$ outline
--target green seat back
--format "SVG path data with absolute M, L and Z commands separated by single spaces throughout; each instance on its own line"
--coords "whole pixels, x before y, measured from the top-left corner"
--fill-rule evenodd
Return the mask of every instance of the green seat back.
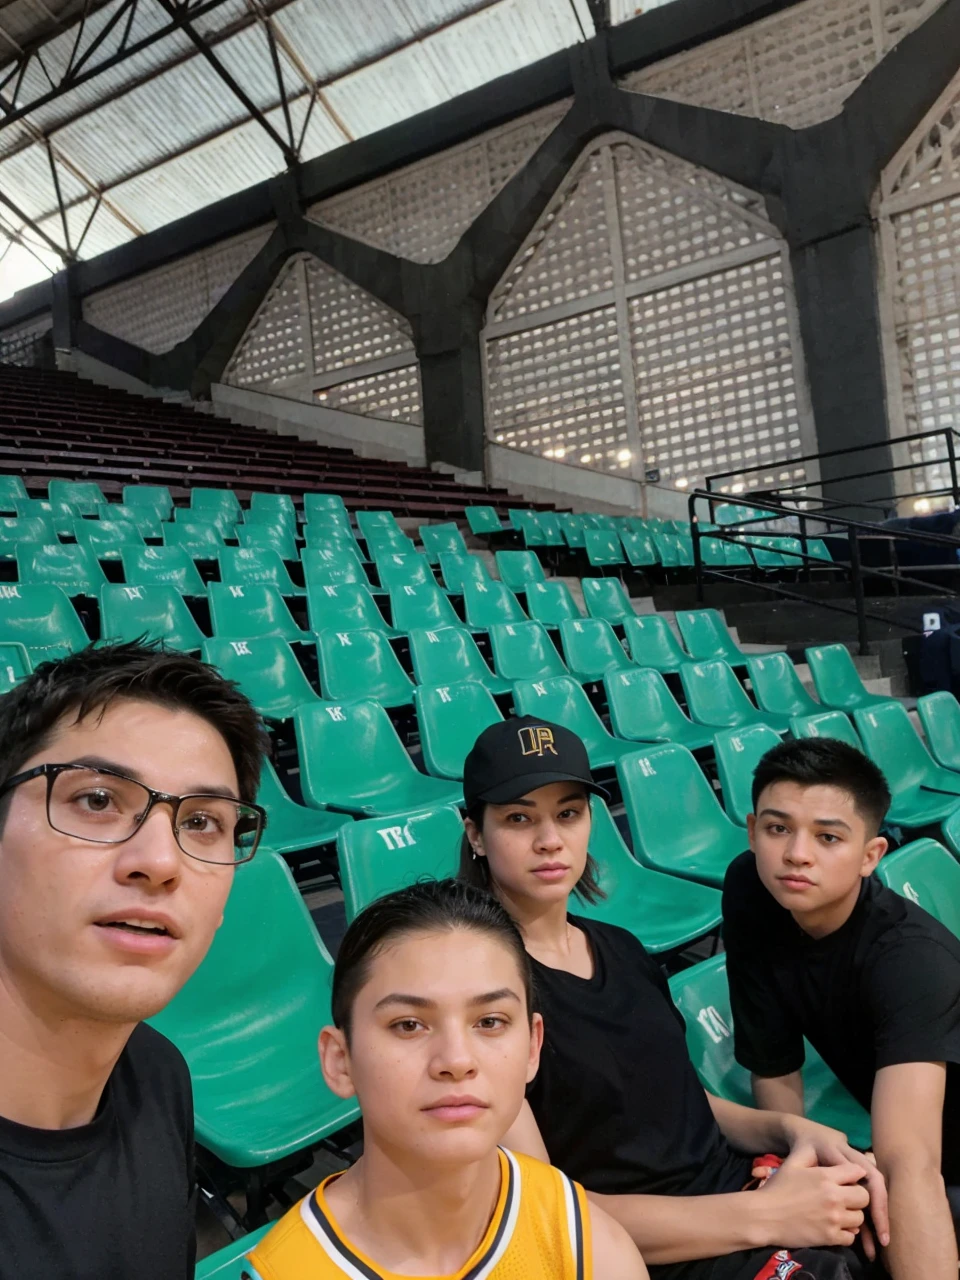
M 636 750 L 635 744 L 620 742 L 609 734 L 580 684 L 569 675 L 538 680 L 518 681 L 514 686 L 514 704 L 519 715 L 530 715 L 551 723 L 563 725 L 581 738 L 587 750 L 591 766 L 595 770 L 611 768 L 620 755 Z
M 327 630 L 348 631 L 372 629 L 391 637 L 397 634 L 386 622 L 368 588 L 358 582 L 338 585 L 313 585 L 308 589 L 307 600 L 310 629 L 317 634 Z
M 484 535 L 500 533 L 504 527 L 494 507 L 486 505 L 465 506 L 464 511 L 471 532 L 477 535 Z
M 406 586 L 436 585 L 436 579 L 426 558 L 418 553 L 409 554 L 401 553 L 392 553 L 381 559 L 377 559 L 376 564 L 381 586 L 390 592 Z
M 438 564 L 440 555 L 444 553 L 451 554 L 467 555 L 468 551 L 459 528 L 454 522 L 438 524 L 424 524 L 419 527 L 419 536 L 429 563 L 433 565 Z
M 248 1273 L 248 1266 L 245 1262 L 245 1257 L 276 1223 L 269 1221 L 266 1225 L 244 1236 L 205 1258 L 197 1264 L 194 1274 L 194 1280 L 243 1280 L 244 1272 Z
M 458 810 L 449 804 L 399 818 L 369 819 L 344 828 L 338 837 L 338 860 L 342 879 L 347 919 L 352 920 L 365 907 L 378 898 L 424 879 L 442 879 L 456 877 L 459 865 L 459 856 L 464 830 Z
M 308 547 L 303 551 L 302 560 L 304 579 L 308 590 L 315 585 L 359 584 L 369 588 L 370 582 L 358 557 L 350 548 L 330 548 Z
M 46 583 L 60 587 L 72 596 L 87 595 L 97 595 L 101 587 L 107 580 L 97 558 L 88 547 L 76 544 L 56 544 L 40 545 L 25 543 L 17 547 L 18 576 L 21 583 Z
M 268 548 L 246 547 L 222 548 L 219 554 L 220 578 L 222 583 L 235 586 L 256 585 L 268 585 L 274 587 L 282 596 L 297 596 L 305 594 L 305 589 L 294 584 L 283 560 L 276 550 Z
M 301 631 L 276 587 L 260 584 L 238 586 L 221 583 L 209 583 L 208 590 L 212 630 L 215 637 L 222 639 L 245 639 L 268 636 L 277 636 L 289 641 L 299 641 L 311 638 L 310 633 Z
M 684 646 L 695 660 L 723 659 L 732 665 L 742 664 L 746 659 L 735 643 L 721 615 L 715 609 L 691 610 L 680 610 L 676 611 L 676 619 Z
M 102 518 L 98 521 L 79 519 L 74 523 L 74 530 L 77 543 L 89 549 L 93 556 L 100 560 L 120 560 L 120 551 L 123 546 L 144 546 L 144 539 L 139 529 L 133 524 L 127 521 Z
M 794 738 L 811 737 L 834 738 L 862 751 L 862 745 L 857 732 L 848 716 L 840 711 L 822 711 L 818 713 L 791 719 L 791 733 Z
M 656 566 L 660 563 L 658 554 L 652 537 L 646 531 L 630 530 L 621 530 L 620 537 L 624 552 L 628 563 L 633 567 L 643 568 Z
M 933 839 L 921 838 L 886 854 L 881 860 L 876 871 L 877 878 L 885 885 L 919 905 L 960 938 L 960 862 L 940 844 Z
M 626 643 L 633 661 L 637 666 L 650 667 L 660 672 L 675 673 L 690 659 L 664 618 L 656 614 L 631 616 L 624 621 Z
M 755 564 L 749 548 L 739 542 L 723 542 L 725 564 L 730 567 L 753 569 Z
M 625 563 L 624 551 L 620 541 L 619 533 L 613 531 L 600 529 L 586 529 L 585 534 L 585 544 L 588 561 L 592 567 L 618 566 Z
M 206 596 L 207 590 L 193 560 L 183 547 L 175 546 L 145 547 L 125 547 L 121 547 L 121 561 L 126 583 L 132 585 L 173 587 L 183 596 Z
M 651 529 L 651 535 L 661 563 L 665 568 L 674 568 L 679 566 L 679 547 L 676 539 L 670 532 L 655 526 Z
M 361 564 L 372 563 L 371 559 L 362 548 L 349 527 L 331 521 L 323 524 L 312 523 L 304 526 L 302 532 L 307 548 L 322 548 L 335 552 L 350 551 Z
M 307 807 L 298 803 L 290 797 L 269 760 L 264 759 L 256 801 L 267 810 L 267 822 L 261 847 L 285 855 L 302 852 L 333 841 L 342 827 L 353 822 L 352 816 L 323 809 Z
M 833 564 L 833 558 L 828 545 L 823 539 L 807 539 L 807 552 L 808 556 Z
M 262 492 L 252 492 L 250 498 L 249 507 L 244 519 L 251 519 L 258 523 L 271 522 L 276 526 L 288 526 L 295 531 L 297 522 L 297 513 L 293 498 L 288 494 L 277 494 Z
M 575 602 L 567 584 L 559 579 L 551 579 L 540 582 L 532 582 L 527 585 L 525 598 L 527 609 L 532 620 L 536 621 L 547 627 L 558 628 L 563 621 L 580 619 L 584 616 Z
M 444 592 L 436 582 L 415 585 L 407 585 L 390 591 L 390 603 L 393 626 L 399 631 L 405 633 L 417 629 L 436 630 L 448 626 L 461 627 L 462 623 Z
M 503 718 L 492 696 L 480 682 L 467 680 L 448 685 L 418 685 L 413 693 L 424 761 L 427 771 L 437 777 L 462 780 L 464 760 L 482 731 Z
M 751 701 L 729 664 L 719 659 L 697 663 L 691 662 L 682 665 L 679 673 L 689 714 L 695 722 L 716 727 L 742 727 L 752 723 L 766 723 L 785 732 L 789 726 L 786 718 L 759 711 Z
M 936 761 L 946 768 L 960 771 L 960 704 L 951 692 L 939 691 L 917 699 L 917 709 L 929 750 Z
M 444 585 L 449 592 L 462 595 L 463 583 L 468 580 L 486 582 L 491 580 L 486 563 L 480 556 L 469 554 L 454 554 L 441 551 L 438 558 Z
M 80 509 L 68 502 L 31 498 L 16 501 L 17 516 L 25 518 L 40 518 L 49 524 L 57 537 L 72 537 L 74 533 L 74 526 L 81 517 Z
M 593 904 L 577 898 L 575 909 L 578 914 L 626 929 L 638 937 L 648 951 L 655 954 L 683 947 L 718 928 L 721 918 L 721 895 L 716 889 L 655 871 L 641 865 L 630 853 L 614 820 L 600 797 L 591 796 L 592 818 L 589 849 L 597 865 L 599 885 L 606 896 Z
M 495 669 L 505 679 L 513 681 L 522 680 L 536 680 L 567 673 L 566 668 L 547 632 L 538 622 L 524 622 L 500 624 L 490 627 L 489 634 Z
M 26 499 L 28 495 L 22 479 L 18 476 L 8 475 L 0 475 L 0 513 L 13 514 L 16 510 L 16 504 L 18 500 Z
M 743 542 L 749 548 L 757 567 L 767 571 L 775 571 L 781 569 L 785 566 L 785 562 L 780 553 L 769 545 L 768 539 L 764 536 L 754 534 L 744 537 Z
M 525 621 L 527 616 L 520 605 L 515 594 L 502 582 L 492 580 L 488 582 L 464 582 L 464 608 L 467 624 L 472 628 L 486 630 L 495 625 Z
M 292 717 L 297 707 L 303 703 L 318 700 L 318 696 L 310 684 L 287 641 L 274 636 L 241 640 L 226 640 L 218 638 L 205 641 L 203 648 L 203 660 L 215 666 L 229 679 L 235 681 L 259 713 L 267 719 L 283 720 Z
M 613 671 L 629 669 L 632 665 L 610 623 L 604 620 L 592 618 L 567 620 L 561 623 L 560 630 L 563 652 L 567 666 L 576 679 L 586 683 L 602 680 L 606 674 Z
M 190 507 L 198 519 L 211 519 L 218 517 L 231 526 L 236 525 L 242 518 L 240 503 L 235 493 L 231 489 L 197 487 L 190 490 Z M 215 521 L 219 524 L 219 519 Z
M 725 809 L 728 816 L 739 825 L 747 826 L 747 815 L 753 812 L 752 795 L 753 775 L 760 760 L 767 751 L 779 744 L 780 738 L 776 732 L 764 725 L 752 725 L 741 729 L 730 729 L 719 732 L 714 738 L 715 756 Z
M 561 547 L 565 545 L 565 539 L 562 526 L 557 513 L 551 510 L 537 512 L 537 518 L 543 538 L 543 545 Z
M 819 646 L 806 649 L 805 654 L 820 701 L 824 706 L 849 712 L 870 705 L 882 703 L 888 700 L 865 689 L 849 651 L 842 643 L 826 646 Z
M 326 1088 L 317 1058 L 318 1029 L 330 1021 L 330 992 L 333 964 L 291 875 L 281 858 L 267 850 L 237 869 L 221 925 L 203 962 L 174 999 L 151 1022 L 183 1052 L 192 1074 L 197 1141 L 232 1167 L 257 1167 L 310 1148 L 357 1118 L 356 1099 L 340 1100 Z
M 124 521 L 133 525 L 139 532 L 141 539 L 160 539 L 162 535 L 162 522 L 158 511 L 148 505 L 115 504 L 102 509 L 100 520 L 101 524 L 108 516 L 111 520 Z
M 261 523 L 245 523 L 237 527 L 237 536 L 241 548 L 271 550 L 277 553 L 282 560 L 294 561 L 298 559 L 298 550 L 292 526 Z
M 0 695 L 9 692 L 32 672 L 32 665 L 28 651 L 23 644 L 16 642 L 2 642 L 0 646 Z M 0 611 L 3 607 L 2 596 L 0 598 Z
M 161 521 L 166 521 L 170 520 L 173 507 L 173 502 L 168 486 L 134 484 L 124 486 L 122 493 L 123 503 L 131 506 L 146 507 L 156 511 Z
M 364 539 L 371 558 L 377 563 L 394 556 L 426 558 L 417 549 L 412 539 L 401 530 L 384 527 L 372 529 Z
M 368 699 L 390 708 L 412 705 L 413 685 L 381 630 L 368 629 L 340 632 L 327 630 L 320 633 L 317 642 L 321 687 L 327 698 L 336 701 Z
M 386 816 L 441 804 L 460 804 L 463 790 L 458 784 L 421 774 L 407 754 L 384 708 L 373 701 L 358 701 L 345 704 L 325 703 L 299 707 L 294 717 L 304 799 L 311 804 L 329 807 L 364 816 Z
M 205 638 L 180 594 L 173 587 L 158 585 L 119 586 L 110 584 L 102 587 L 100 593 L 101 639 L 116 641 L 131 641 L 144 638 L 150 641 L 162 641 L 167 647 L 188 651 L 200 651 Z
M 62 502 L 70 504 L 79 515 L 97 515 L 100 507 L 106 504 L 106 499 L 97 483 L 90 481 L 51 480 L 48 484 L 48 498 L 53 503 Z
M 581 580 L 581 586 L 586 607 L 590 616 L 603 619 L 614 624 L 622 623 L 626 619 L 636 616 L 634 608 L 620 581 L 615 578 L 594 578 L 586 577 Z
M 681 745 L 670 743 L 639 750 L 618 760 L 617 772 L 633 838 L 635 856 L 647 866 L 720 888 L 729 863 L 747 847 L 747 834 L 727 817 L 693 755 Z M 677 814 L 683 814 L 682 824 L 677 822 Z
M 53 584 L 0 584 L 0 641 L 24 645 L 34 668 L 41 662 L 59 658 L 84 648 L 91 642 L 66 592 Z
M 704 536 L 700 542 L 700 550 L 702 562 L 705 566 L 712 567 L 726 566 L 726 562 L 723 543 L 715 538 Z
M 580 515 L 567 512 L 560 512 L 557 517 L 568 547 L 572 549 L 584 548 L 586 544 L 585 539 L 586 528 Z
M 709 729 L 694 724 L 682 711 L 659 671 L 649 667 L 634 667 L 629 670 L 609 673 L 604 682 L 613 732 L 620 738 L 637 741 L 667 741 L 680 743 L 693 751 L 712 745 L 712 734 Z
M 372 534 L 375 538 L 378 532 L 384 531 L 403 534 L 393 512 L 388 510 L 361 510 L 356 513 L 356 521 L 362 537 L 367 540 Z
M 325 513 L 333 512 L 341 514 L 349 525 L 349 514 L 341 495 L 333 493 L 304 492 L 303 497 L 303 510 L 305 521 L 309 522 L 313 517 Z
M 926 786 L 938 790 L 941 779 L 938 768 L 915 730 L 903 705 L 897 701 L 891 700 L 885 703 L 854 712 L 854 719 L 865 752 L 883 771 L 893 791 L 900 791 Z M 960 774 L 953 775 L 960 793 Z
M 236 526 L 239 520 L 239 510 L 233 511 L 212 504 L 208 506 L 174 508 L 173 515 L 174 524 L 183 524 L 197 527 L 212 526 L 222 540 L 236 537 Z
M 57 544 L 58 538 L 52 523 L 48 518 L 34 517 L 0 517 L 0 560 L 15 560 L 17 548 L 21 543 L 32 543 L 38 545 Z
M 462 628 L 447 627 L 437 631 L 415 630 L 409 633 L 410 652 L 415 676 L 419 684 L 450 685 L 466 680 L 478 681 L 494 695 L 512 692 L 510 683 L 494 674 L 490 669 L 470 633 Z
M 793 663 L 785 652 L 767 654 L 747 657 L 747 668 L 754 696 L 759 706 L 766 711 L 792 717 L 818 714 L 822 708 L 804 687 Z
M 514 592 L 525 591 L 529 583 L 545 581 L 545 575 L 539 559 L 532 551 L 501 550 L 494 553 L 500 580 Z
M 671 994 L 686 1023 L 688 1050 L 701 1082 L 710 1093 L 745 1106 L 754 1107 L 749 1073 L 735 1062 L 733 1047 L 733 1023 L 726 972 L 726 955 L 719 955 L 684 970 L 670 979 Z M 808 1043 L 803 1074 L 806 1113 L 813 1119 L 842 1130 L 853 1144 L 866 1149 L 870 1147 L 870 1120 L 867 1114 L 833 1075 Z
M 181 547 L 194 558 L 215 560 L 224 544 L 220 531 L 215 524 L 208 522 L 176 520 L 163 526 L 163 535 L 164 545 Z M 175 512 L 185 509 L 179 508 Z
M 788 536 L 771 536 L 768 540 L 768 546 L 779 553 L 787 567 L 800 568 L 804 562 L 802 558 L 802 545 L 799 538 Z

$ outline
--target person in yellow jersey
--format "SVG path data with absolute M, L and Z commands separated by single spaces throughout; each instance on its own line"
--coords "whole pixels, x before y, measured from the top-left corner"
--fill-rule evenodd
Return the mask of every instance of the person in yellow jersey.
M 498 1146 L 520 1111 L 526 1086 L 538 1069 L 543 1021 L 534 1010 L 532 970 L 519 933 L 499 903 L 482 890 L 449 880 L 422 882 L 373 902 L 348 928 L 337 957 L 332 990 L 333 1025 L 322 1029 L 319 1048 L 324 1079 L 338 1097 L 358 1097 L 363 1116 L 364 1154 L 349 1170 L 333 1175 L 291 1209 L 248 1255 L 244 1276 L 250 1280 L 395 1280 L 399 1277 L 472 1280 L 648 1280 L 644 1263 L 625 1230 L 586 1200 L 583 1190 L 554 1167 Z

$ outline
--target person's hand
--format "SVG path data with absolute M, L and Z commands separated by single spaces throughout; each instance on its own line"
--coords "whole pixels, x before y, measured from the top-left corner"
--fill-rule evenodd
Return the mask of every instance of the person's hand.
M 870 1193 L 860 1182 L 864 1172 L 859 1164 L 849 1161 L 821 1167 L 813 1144 L 805 1144 L 793 1150 L 778 1170 L 755 1195 L 766 1224 L 768 1239 L 764 1242 L 786 1248 L 837 1246 L 851 1246 L 862 1229 Z
M 826 1167 L 836 1167 L 852 1163 L 860 1167 L 862 1181 L 869 1194 L 873 1232 L 866 1223 L 860 1235 L 866 1255 L 872 1261 L 877 1257 L 873 1231 L 882 1246 L 889 1245 L 889 1216 L 886 1184 L 872 1153 L 862 1153 L 851 1146 L 842 1132 L 801 1117 L 784 1116 L 785 1137 L 790 1153 L 801 1152 L 806 1160 L 810 1149 L 815 1153 L 817 1164 Z

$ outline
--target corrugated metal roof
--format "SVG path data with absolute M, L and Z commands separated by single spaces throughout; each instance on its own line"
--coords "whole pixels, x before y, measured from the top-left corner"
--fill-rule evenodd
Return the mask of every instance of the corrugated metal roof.
M 312 93 L 324 90 L 311 115 L 300 158 L 305 160 L 437 105 L 465 91 L 571 45 L 594 33 L 586 0 L 349 0 L 227 0 L 196 22 L 223 65 L 283 139 L 288 135 L 264 20 L 268 12 L 277 40 L 295 142 L 299 141 Z M 0 129 L 0 188 L 59 243 L 64 239 L 43 136 L 54 146 L 74 247 L 99 193 L 103 199 L 80 254 L 87 258 L 281 172 L 287 165 L 281 148 L 256 121 L 183 32 L 177 31 L 33 112 L 26 120 Z M 0 299 L 42 277 L 59 262 L 7 209 L 0 210 Z M 26 36 L 51 24 L 49 16 L 76 14 L 80 0 L 15 0 L 0 9 L 0 27 Z M 42 45 L 44 67 L 65 69 L 78 31 L 69 25 Z M 131 43 L 162 29 L 169 20 L 160 5 L 141 1 L 131 28 Z M 24 104 L 50 89 L 42 68 L 34 61 L 25 74 L 17 102 Z M 110 0 L 86 19 L 81 49 L 108 23 L 123 0 Z M 98 56 L 115 53 L 125 23 L 119 21 Z M 7 246 L 18 232 L 43 260 L 44 266 L 22 245 Z M 0 39 L 0 65 L 9 62 L 13 50 Z

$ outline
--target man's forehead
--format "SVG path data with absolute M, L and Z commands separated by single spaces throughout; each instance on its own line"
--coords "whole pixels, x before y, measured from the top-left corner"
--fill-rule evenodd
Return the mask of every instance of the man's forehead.
M 849 791 L 837 786 L 821 783 L 805 786 L 793 780 L 781 780 L 769 784 L 761 793 L 758 799 L 758 811 L 768 808 L 799 810 L 816 809 L 818 817 L 828 817 L 832 813 L 841 812 L 846 817 L 856 812 L 855 798 Z

